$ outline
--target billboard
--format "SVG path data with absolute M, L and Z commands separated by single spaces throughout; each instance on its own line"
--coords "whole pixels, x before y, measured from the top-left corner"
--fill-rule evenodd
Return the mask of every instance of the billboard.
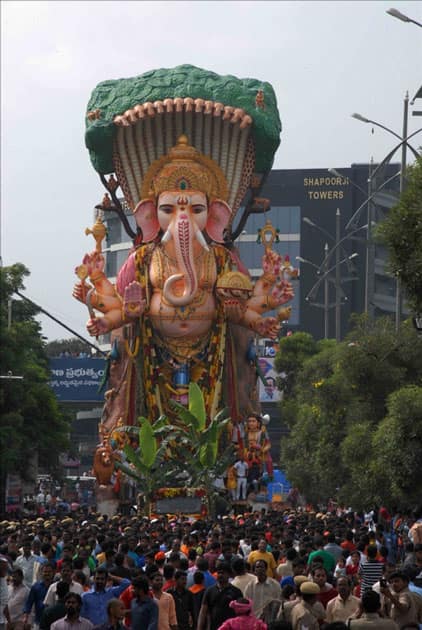
M 98 358 L 82 358 L 67 357 L 63 358 L 50 359 L 50 363 L 51 379 L 49 384 L 59 401 L 64 402 L 103 402 L 104 398 L 104 392 L 98 391 L 104 375 L 105 369 L 105 360 Z
M 268 357 L 260 357 L 258 360 L 261 373 L 263 374 L 266 380 L 266 385 L 259 379 L 259 398 L 260 402 L 277 402 L 281 400 L 282 396 L 282 392 L 276 388 L 276 380 L 279 375 L 274 368 L 274 358 Z

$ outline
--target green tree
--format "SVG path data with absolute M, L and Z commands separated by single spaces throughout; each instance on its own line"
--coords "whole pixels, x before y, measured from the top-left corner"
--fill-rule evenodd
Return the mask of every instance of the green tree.
M 45 348 L 47 356 L 50 358 L 55 358 L 60 356 L 60 354 L 67 352 L 71 355 L 77 355 L 80 353 L 85 353 L 89 356 L 91 356 L 91 348 L 88 343 L 85 343 L 81 340 L 75 337 L 74 338 L 55 340 L 47 343 Z
M 20 473 L 24 479 L 27 475 L 29 462 L 37 455 L 39 465 L 49 471 L 53 471 L 57 465 L 60 453 L 67 448 L 69 427 L 60 410 L 56 399 L 49 385 L 49 368 L 40 326 L 35 317 L 38 310 L 25 301 L 12 300 L 16 290 L 20 291 L 24 289 L 23 280 L 30 273 L 21 263 L 0 269 L 0 361 L 2 376 L 0 398 L 0 474 L 3 490 L 5 478 L 8 472 Z M 14 379 L 10 376 L 19 376 L 23 379 Z
M 388 488 L 390 500 L 398 505 L 406 507 L 411 503 L 416 505 L 420 500 L 422 480 L 422 386 L 409 385 L 395 391 L 389 396 L 387 405 L 388 413 L 377 428 L 373 441 L 374 451 L 377 455 L 373 465 L 373 476 L 384 481 L 384 486 Z
M 377 234 L 387 245 L 389 249 L 389 264 L 392 273 L 400 278 L 406 293 L 407 300 L 412 310 L 416 313 L 422 313 L 422 157 L 418 157 L 414 165 L 407 170 L 407 186 L 401 196 L 398 204 L 390 210 L 386 219 L 378 226 Z
M 321 346 L 321 342 L 316 342 L 310 333 L 298 332 L 293 335 L 281 339 L 279 345 L 279 351 L 276 356 L 275 361 L 275 367 L 278 372 L 283 374 L 283 377 L 279 379 L 279 387 L 287 397 L 291 394 L 295 386 L 297 376 L 304 362 L 312 356 L 318 353 Z
M 399 490 L 392 494 L 392 488 L 397 486 L 398 470 L 388 466 L 381 446 L 383 427 L 393 412 L 391 397 L 408 385 L 420 386 L 422 375 L 422 341 L 409 322 L 405 322 L 396 334 L 392 320 L 387 318 L 371 321 L 362 316 L 355 319 L 353 329 L 344 342 L 337 344 L 323 344 L 317 347 L 318 353 L 304 359 L 295 376 L 295 384 L 289 398 L 282 403 L 282 410 L 290 430 L 289 434 L 282 442 L 282 465 L 291 481 L 312 501 L 322 501 L 335 494 L 341 500 L 360 508 L 373 502 L 390 502 L 393 496 L 399 497 Z M 414 404 L 408 404 L 408 422 L 420 423 L 416 396 Z M 403 472 L 401 483 L 404 488 L 403 478 L 408 478 L 409 468 L 401 464 Z M 385 443 L 390 445 L 389 457 L 395 441 L 387 439 Z M 390 436 L 397 435 L 391 428 Z

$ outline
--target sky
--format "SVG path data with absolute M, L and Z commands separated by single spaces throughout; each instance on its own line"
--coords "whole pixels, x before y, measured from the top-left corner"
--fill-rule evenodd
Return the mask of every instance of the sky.
M 407 89 L 412 98 L 421 84 L 422 29 L 385 14 L 391 6 L 422 23 L 422 3 L 413 1 L 315 2 L 225 2 L 51 1 L 47 2 L 6 0 L 1 3 L 1 254 L 4 267 L 21 261 L 32 273 L 25 281 L 26 295 L 86 338 L 85 323 L 88 317 L 85 307 L 70 297 L 75 280 L 74 269 L 93 245 L 83 231 L 93 223 L 93 207 L 102 200 L 104 190 L 84 147 L 84 127 L 86 108 L 92 90 L 103 80 L 135 76 L 154 69 L 188 63 L 222 74 L 256 78 L 274 85 L 284 131 L 273 167 L 280 169 L 346 167 L 352 163 L 382 160 L 396 144 L 392 135 L 350 118 L 355 111 L 402 134 L 403 99 Z M 48 340 L 68 338 L 71 334 L 42 316 L 43 333 Z M 409 133 L 420 127 L 421 118 L 409 117 Z

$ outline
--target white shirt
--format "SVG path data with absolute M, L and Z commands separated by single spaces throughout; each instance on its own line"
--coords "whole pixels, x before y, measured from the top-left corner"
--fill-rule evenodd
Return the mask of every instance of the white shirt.
M 6 624 L 6 619 L 4 615 L 3 611 L 8 601 L 8 592 L 7 577 L 0 577 L 0 624 Z
M 37 562 L 38 557 L 31 553 L 29 557 L 24 556 L 23 554 L 17 557 L 13 565 L 13 568 L 20 568 L 23 572 L 23 583 L 30 588 L 33 584 L 34 570 L 34 566 Z
M 234 467 L 237 473 L 238 478 L 243 478 L 247 476 L 248 468 L 248 464 L 242 460 L 238 460 L 234 465 Z
M 53 582 L 50 586 L 48 590 L 44 599 L 44 604 L 47 606 L 51 606 L 57 604 L 57 595 L 56 591 L 58 582 Z M 69 592 L 76 593 L 80 595 L 84 592 L 81 584 L 77 582 L 72 581 L 69 588 Z

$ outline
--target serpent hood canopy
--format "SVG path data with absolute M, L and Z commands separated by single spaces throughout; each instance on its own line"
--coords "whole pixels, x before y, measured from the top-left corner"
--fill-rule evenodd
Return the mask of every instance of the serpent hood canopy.
M 239 79 L 230 75 L 224 76 L 189 65 L 182 65 L 171 69 L 154 70 L 132 78 L 104 81 L 95 88 L 88 103 L 85 140 L 93 166 L 101 175 L 115 173 L 128 205 L 133 209 L 139 201 L 143 181 L 152 163 L 167 153 L 176 143 L 181 134 L 185 134 L 192 145 L 205 156 L 214 160 L 226 176 L 229 193 L 228 201 L 235 214 L 248 188 L 258 189 L 265 175 L 271 168 L 280 139 L 281 125 L 274 91 L 271 84 L 254 79 Z

